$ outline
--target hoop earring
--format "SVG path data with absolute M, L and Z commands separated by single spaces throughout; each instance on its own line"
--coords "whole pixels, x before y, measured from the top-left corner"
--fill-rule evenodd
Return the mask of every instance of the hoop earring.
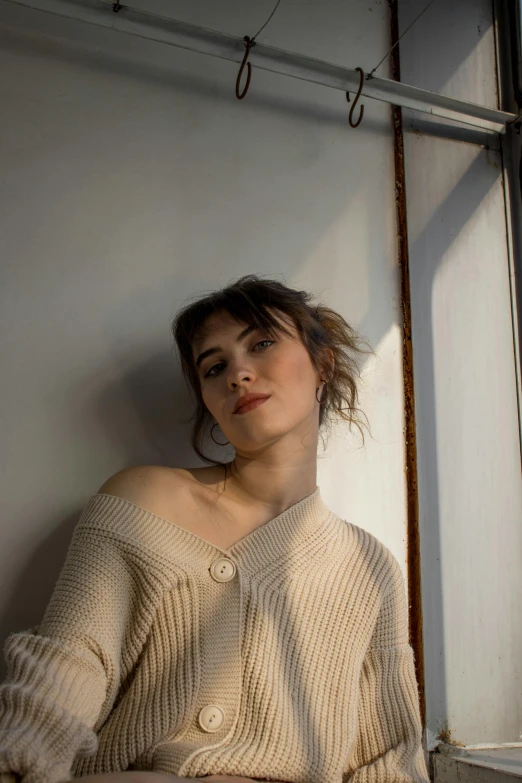
M 325 398 L 325 400 L 321 402 L 321 400 L 317 399 L 317 391 L 319 391 L 320 387 L 317 387 L 316 390 L 316 395 L 315 393 L 316 400 L 320 405 L 325 404 L 326 400 Z M 321 379 L 321 381 L 323 381 L 325 385 L 325 390 L 328 381 Z M 327 395 L 328 394 L 324 395 L 327 396 Z
M 218 424 L 218 422 L 216 422 L 212 427 L 210 432 L 212 440 L 217 444 L 215 445 L 224 446 L 230 443 L 230 441 L 228 441 L 225 443 L 220 443 L 216 441 L 213 435 L 213 430 Z

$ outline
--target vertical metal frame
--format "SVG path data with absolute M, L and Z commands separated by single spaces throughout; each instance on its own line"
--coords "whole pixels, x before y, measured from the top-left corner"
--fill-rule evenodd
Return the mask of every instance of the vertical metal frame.
M 422 603 L 421 584 L 421 563 L 419 521 L 416 430 L 410 284 L 409 271 L 409 258 L 403 128 L 402 107 L 392 105 L 392 119 L 394 139 L 395 189 L 398 247 L 398 263 L 400 274 L 401 304 L 403 320 L 403 365 L 405 444 L 405 467 L 407 500 L 407 561 L 409 617 L 409 635 L 414 654 L 422 724 L 425 725 L 426 711 L 424 668 Z M 389 0 L 390 13 L 391 43 L 395 43 L 399 37 L 398 0 Z M 391 54 L 392 79 L 400 82 L 400 52 L 397 44 Z
M 522 338 L 522 120 L 507 125 L 505 134 L 500 135 L 506 217 L 506 231 L 509 265 L 509 277 L 511 294 L 514 349 L 514 360 L 516 369 L 520 448 L 522 457 L 522 372 L 521 368 L 522 356 L 521 352 Z M 498 105 L 509 109 L 514 114 L 521 115 L 522 109 L 522 13 L 520 0 L 493 0 L 493 16 L 495 24 L 495 36 L 496 46 Z

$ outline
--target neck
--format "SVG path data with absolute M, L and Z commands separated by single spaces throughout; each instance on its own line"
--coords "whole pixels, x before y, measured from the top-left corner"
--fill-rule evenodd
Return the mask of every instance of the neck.
M 277 515 L 315 490 L 317 485 L 317 434 L 314 438 L 284 438 L 253 455 L 237 449 L 235 458 L 227 465 L 225 493 L 233 501 L 245 506 L 261 508 L 272 517 Z

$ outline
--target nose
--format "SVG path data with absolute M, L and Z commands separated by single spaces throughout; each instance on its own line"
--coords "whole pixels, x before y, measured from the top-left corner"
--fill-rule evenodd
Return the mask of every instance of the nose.
M 227 383 L 230 389 L 234 390 L 243 383 L 252 383 L 255 379 L 255 374 L 252 368 L 245 365 L 244 362 L 232 362 L 229 365 L 227 375 Z

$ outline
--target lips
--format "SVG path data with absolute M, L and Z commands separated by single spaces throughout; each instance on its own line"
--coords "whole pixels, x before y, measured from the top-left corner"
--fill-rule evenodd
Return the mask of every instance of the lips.
M 240 398 L 236 404 L 233 413 L 240 413 L 243 409 L 253 407 L 258 407 L 251 404 L 253 403 L 260 403 L 264 401 L 270 397 L 270 395 L 264 394 L 249 393 Z

